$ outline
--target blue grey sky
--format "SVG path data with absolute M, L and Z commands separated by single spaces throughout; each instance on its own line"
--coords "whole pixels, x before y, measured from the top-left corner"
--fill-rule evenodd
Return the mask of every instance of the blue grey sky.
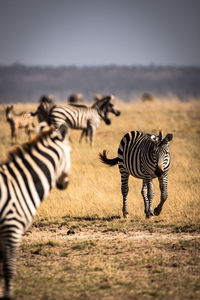
M 147 65 L 151 64 L 160 65 L 189 65 L 200 66 L 200 0 L 0 0 L 0 64 L 11 64 L 16 62 L 29 65 L 50 65 L 54 66 L 67 65 L 83 66 L 116 64 L 117 65 Z

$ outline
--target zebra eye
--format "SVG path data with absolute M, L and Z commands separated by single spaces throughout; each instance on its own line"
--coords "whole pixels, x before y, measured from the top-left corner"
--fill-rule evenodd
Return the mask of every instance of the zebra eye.
M 151 135 L 151 137 L 150 137 L 153 142 L 157 142 L 157 137 L 155 135 Z

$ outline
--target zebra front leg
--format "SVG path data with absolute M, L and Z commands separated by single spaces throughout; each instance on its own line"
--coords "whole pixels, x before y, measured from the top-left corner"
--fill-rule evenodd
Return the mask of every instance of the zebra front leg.
M 154 196 L 153 189 L 153 184 L 151 180 L 143 180 L 143 184 L 142 188 L 141 193 L 143 197 L 145 209 L 146 218 L 149 218 L 153 216 L 152 204 L 153 196 Z
M 121 170 L 120 169 L 121 175 L 121 190 L 123 198 L 123 207 L 122 212 L 123 210 L 123 216 L 124 218 L 128 218 L 129 217 L 127 205 L 127 197 L 129 190 L 128 182 L 129 178 L 129 174 L 127 173 L 125 173 Z
M 166 200 L 168 196 L 167 192 L 168 176 L 169 175 L 164 175 L 166 176 L 162 176 L 158 178 L 159 181 L 159 185 L 161 193 L 161 197 L 160 202 L 156 208 L 154 210 L 154 215 L 158 216 L 161 213 L 163 205 Z
M 83 138 L 85 134 L 85 129 L 83 129 L 80 136 L 79 143 L 81 143 Z
M 4 289 L 4 298 L 2 299 L 8 299 L 6 300 L 12 299 L 12 284 L 14 272 L 15 271 L 16 255 L 17 250 L 16 245 L 13 245 L 9 244 L 4 246 L 3 257 L 3 272 L 5 284 Z M 10 243 L 10 241 L 8 242 Z
M 87 130 L 88 130 L 89 134 L 90 142 L 90 146 L 93 147 L 94 143 L 95 128 L 96 127 L 94 127 L 90 125 Z

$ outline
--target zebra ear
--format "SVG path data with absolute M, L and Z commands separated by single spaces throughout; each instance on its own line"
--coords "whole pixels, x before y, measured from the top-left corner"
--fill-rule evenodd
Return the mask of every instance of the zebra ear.
M 59 129 L 59 131 L 61 135 L 61 140 L 63 141 L 65 138 L 68 132 L 68 127 L 66 125 L 62 124 Z
M 164 139 L 166 142 L 170 142 L 173 138 L 173 134 L 169 133 L 168 133 Z
M 110 100 L 113 101 L 114 101 L 115 97 L 112 93 L 110 96 Z
M 158 138 L 159 136 L 159 141 L 161 142 L 163 138 L 163 133 L 161 129 L 160 128 L 159 133 Z
M 163 139 L 161 143 L 163 146 L 163 144 L 167 144 L 169 142 L 173 139 L 173 134 L 169 133 L 168 133 L 164 139 Z

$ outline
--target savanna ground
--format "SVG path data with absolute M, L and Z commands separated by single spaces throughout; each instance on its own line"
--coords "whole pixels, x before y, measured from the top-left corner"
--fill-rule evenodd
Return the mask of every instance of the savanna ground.
M 15 279 L 15 291 L 16 299 L 32 300 L 41 299 L 47 300 L 67 299 L 200 299 L 200 224 L 199 193 L 200 179 L 199 172 L 200 154 L 199 150 L 200 140 L 200 102 L 194 101 L 183 103 L 177 100 L 162 99 L 149 103 L 134 102 L 127 104 L 117 103 L 118 107 L 122 112 L 120 117 L 112 117 L 112 126 L 107 126 L 102 123 L 96 134 L 93 150 L 84 141 L 80 146 L 78 142 L 80 132 L 73 131 L 71 135 L 73 140 L 71 156 L 72 160 L 71 183 L 66 191 L 53 190 L 48 198 L 42 204 L 31 228 L 25 235 L 20 248 Z M 170 146 L 172 164 L 169 173 L 168 199 L 165 204 L 161 215 L 150 220 L 145 219 L 143 202 L 141 194 L 141 181 L 131 178 L 129 185 L 128 205 L 130 218 L 126 221 L 122 217 L 122 200 L 120 188 L 120 175 L 117 167 L 109 168 L 99 162 L 98 153 L 104 149 L 109 149 L 108 157 L 115 157 L 120 140 L 127 131 L 134 130 L 139 130 L 157 134 L 159 128 L 163 128 L 164 134 L 173 133 L 174 137 Z M 0 108 L 0 136 L 1 140 L 0 151 L 2 160 L 6 159 L 6 153 L 10 146 L 10 129 L 5 120 L 3 108 Z M 155 196 L 153 202 L 154 208 L 159 201 L 159 193 L 158 182 L 154 179 Z M 28 110 L 34 110 L 36 105 L 19 105 L 15 106 L 17 111 Z M 21 142 L 27 139 L 22 130 L 19 138 Z

